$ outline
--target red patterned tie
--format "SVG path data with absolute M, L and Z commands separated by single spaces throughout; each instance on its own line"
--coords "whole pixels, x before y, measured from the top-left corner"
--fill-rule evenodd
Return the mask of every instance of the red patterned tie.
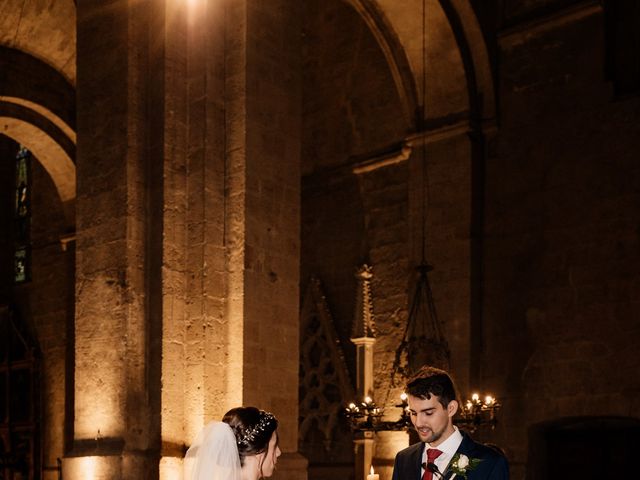
M 432 463 L 444 452 L 434 448 L 429 448 L 427 451 L 427 464 Z M 425 468 L 424 474 L 422 480 L 433 480 L 433 473 L 427 468 Z

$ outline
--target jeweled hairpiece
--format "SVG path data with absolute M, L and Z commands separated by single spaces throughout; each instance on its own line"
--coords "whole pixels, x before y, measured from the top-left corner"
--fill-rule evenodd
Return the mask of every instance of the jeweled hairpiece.
M 246 430 L 244 434 L 241 438 L 237 440 L 237 445 L 247 444 L 254 441 L 257 436 L 258 435 L 266 430 L 270 423 L 274 421 L 275 417 L 272 413 L 268 412 L 260 411 L 261 417 L 258 423 L 252 428 Z

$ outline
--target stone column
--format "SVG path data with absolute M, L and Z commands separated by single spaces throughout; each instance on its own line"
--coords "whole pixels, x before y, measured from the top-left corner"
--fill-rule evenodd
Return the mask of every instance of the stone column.
M 78 2 L 78 214 L 75 403 L 74 443 L 64 463 L 64 478 L 146 478 L 181 479 L 183 453 L 201 427 L 234 406 L 251 404 L 274 412 L 281 421 L 278 479 L 306 479 L 306 460 L 297 454 L 300 146 L 300 42 L 298 2 L 287 0 L 277 2 L 117 0 L 110 2 Z
M 375 320 L 371 295 L 371 280 L 373 276 L 371 266 L 364 265 L 358 269 L 355 276 L 358 280 L 358 289 L 356 299 L 356 304 L 351 341 L 356 347 L 356 377 L 357 402 L 364 402 L 366 397 L 370 397 L 374 400 L 381 400 L 375 397 L 373 368 L 374 364 L 374 346 L 376 342 Z M 365 480 L 371 468 L 373 459 L 375 440 L 374 432 L 369 431 L 357 432 L 354 439 L 355 465 L 355 480 Z
M 147 161 L 145 143 L 148 134 L 146 113 L 147 25 L 143 2 L 117 0 L 106 3 L 79 1 L 77 7 L 77 215 L 74 422 L 74 439 L 64 463 L 64 477 L 69 479 L 92 478 L 157 478 L 157 450 L 151 425 L 154 386 L 149 375 L 150 362 L 147 337 L 149 302 L 153 300 L 147 296 L 148 246 L 153 242 L 148 237 L 149 218 L 146 214 L 147 196 Z
M 274 412 L 280 420 L 280 445 L 283 451 L 276 474 L 278 479 L 306 479 L 306 462 L 297 452 L 298 405 L 299 265 L 301 96 L 300 59 L 300 4 L 295 1 L 255 2 L 227 1 L 226 32 L 227 204 L 226 231 L 228 294 L 227 315 L 233 330 L 242 334 L 231 347 L 230 355 L 242 355 L 242 361 L 230 378 L 237 383 L 242 379 L 240 400 L 245 404 L 254 404 Z

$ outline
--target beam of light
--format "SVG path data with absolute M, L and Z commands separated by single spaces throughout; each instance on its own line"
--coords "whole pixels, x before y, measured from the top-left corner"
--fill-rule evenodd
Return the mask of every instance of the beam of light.
M 183 462 L 181 458 L 171 457 L 162 457 L 160 464 L 160 480 L 183 480 Z M 185 475 L 184 478 L 190 478 Z
M 88 480 L 92 480 L 96 478 L 96 473 L 98 460 L 97 457 L 85 457 L 80 459 L 80 463 L 79 468 L 81 474 L 80 478 Z

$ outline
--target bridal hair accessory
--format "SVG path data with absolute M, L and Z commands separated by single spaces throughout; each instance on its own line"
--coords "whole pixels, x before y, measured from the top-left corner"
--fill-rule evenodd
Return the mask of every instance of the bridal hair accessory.
M 271 413 L 260 410 L 261 417 L 258 423 L 252 428 L 245 431 L 243 436 L 237 440 L 237 445 L 247 445 L 255 440 L 257 436 L 266 430 L 270 423 L 274 421 L 276 417 Z

